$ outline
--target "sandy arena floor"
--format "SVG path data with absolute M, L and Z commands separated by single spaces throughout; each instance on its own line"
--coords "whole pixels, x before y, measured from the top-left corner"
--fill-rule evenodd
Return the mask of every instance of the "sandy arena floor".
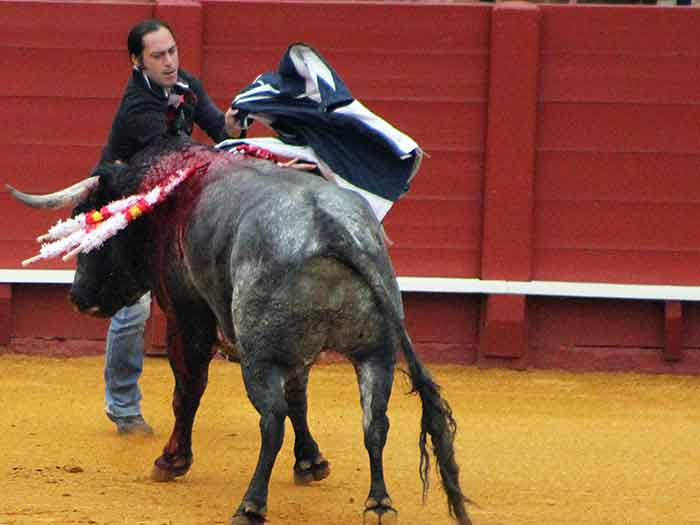
M 641 524 L 700 525 L 700 377 L 547 372 L 524 372 L 433 366 L 433 372 L 453 408 L 460 427 L 457 449 L 465 492 L 480 506 L 470 508 L 476 525 Z M 212 364 L 209 385 L 194 430 L 195 463 L 187 476 L 171 484 L 150 482 L 150 468 L 170 432 L 172 376 L 165 358 L 148 358 L 142 383 L 145 415 L 156 429 L 155 437 L 119 437 L 102 412 L 102 357 L 50 358 L 0 354 L 0 524 L 197 525 L 226 523 L 245 490 L 258 453 L 258 420 L 243 391 L 238 365 L 219 360 Z M 357 388 L 352 370 L 347 364 L 325 364 L 313 369 L 310 389 L 310 421 L 323 452 L 331 462 L 331 477 L 308 488 L 292 484 L 292 434 L 290 426 L 271 483 L 268 518 L 271 525 L 362 524 L 361 508 L 368 489 L 368 464 L 363 446 Z M 450 524 L 442 491 L 434 481 L 427 504 L 422 506 L 418 464 L 419 399 L 405 395 L 407 383 L 398 375 L 390 408 L 392 426 L 385 454 L 387 484 L 403 525 Z

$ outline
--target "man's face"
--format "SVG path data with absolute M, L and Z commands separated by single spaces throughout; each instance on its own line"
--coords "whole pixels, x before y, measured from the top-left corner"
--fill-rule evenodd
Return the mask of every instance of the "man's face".
M 143 38 L 144 48 L 141 61 L 136 57 L 132 55 L 132 62 L 143 70 L 151 81 L 166 88 L 170 88 L 176 83 L 179 64 L 178 52 L 176 43 L 172 35 L 168 29 L 161 27 L 156 31 L 146 34 Z

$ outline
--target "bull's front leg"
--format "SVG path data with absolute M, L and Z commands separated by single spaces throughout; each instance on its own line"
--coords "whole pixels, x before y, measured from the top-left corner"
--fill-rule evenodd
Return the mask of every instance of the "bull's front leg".
M 193 462 L 192 445 L 192 430 L 195 417 L 202 396 L 207 386 L 209 364 L 214 354 L 213 346 L 216 338 L 216 323 L 212 315 L 207 312 L 196 315 L 191 311 L 187 317 L 169 317 L 167 329 L 167 348 L 169 361 L 175 378 L 175 386 L 172 405 L 175 418 L 174 428 L 161 456 L 156 459 L 151 477 L 157 481 L 169 481 L 186 473 Z

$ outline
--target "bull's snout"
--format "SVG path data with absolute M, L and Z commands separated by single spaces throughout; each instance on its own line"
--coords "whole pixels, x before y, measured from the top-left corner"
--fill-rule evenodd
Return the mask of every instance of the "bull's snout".
M 76 308 L 79 312 L 80 313 L 89 315 L 94 317 L 103 318 L 110 317 L 110 315 L 101 311 L 99 307 L 95 306 L 86 309 L 80 310 Z
M 100 307 L 96 305 L 88 303 L 82 298 L 78 295 L 74 294 L 72 290 L 69 295 L 69 299 L 75 311 L 79 313 L 101 318 L 109 317 L 110 315 L 102 311 Z

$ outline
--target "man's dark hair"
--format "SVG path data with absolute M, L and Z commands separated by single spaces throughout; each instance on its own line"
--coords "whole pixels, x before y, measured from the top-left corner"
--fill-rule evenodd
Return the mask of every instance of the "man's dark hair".
M 175 34 L 167 23 L 158 19 L 154 18 L 145 20 L 135 25 L 130 31 L 128 35 L 127 44 L 129 56 L 135 55 L 136 57 L 141 58 L 144 48 L 144 44 L 143 40 L 145 35 L 163 28 L 168 29 L 175 40 Z

